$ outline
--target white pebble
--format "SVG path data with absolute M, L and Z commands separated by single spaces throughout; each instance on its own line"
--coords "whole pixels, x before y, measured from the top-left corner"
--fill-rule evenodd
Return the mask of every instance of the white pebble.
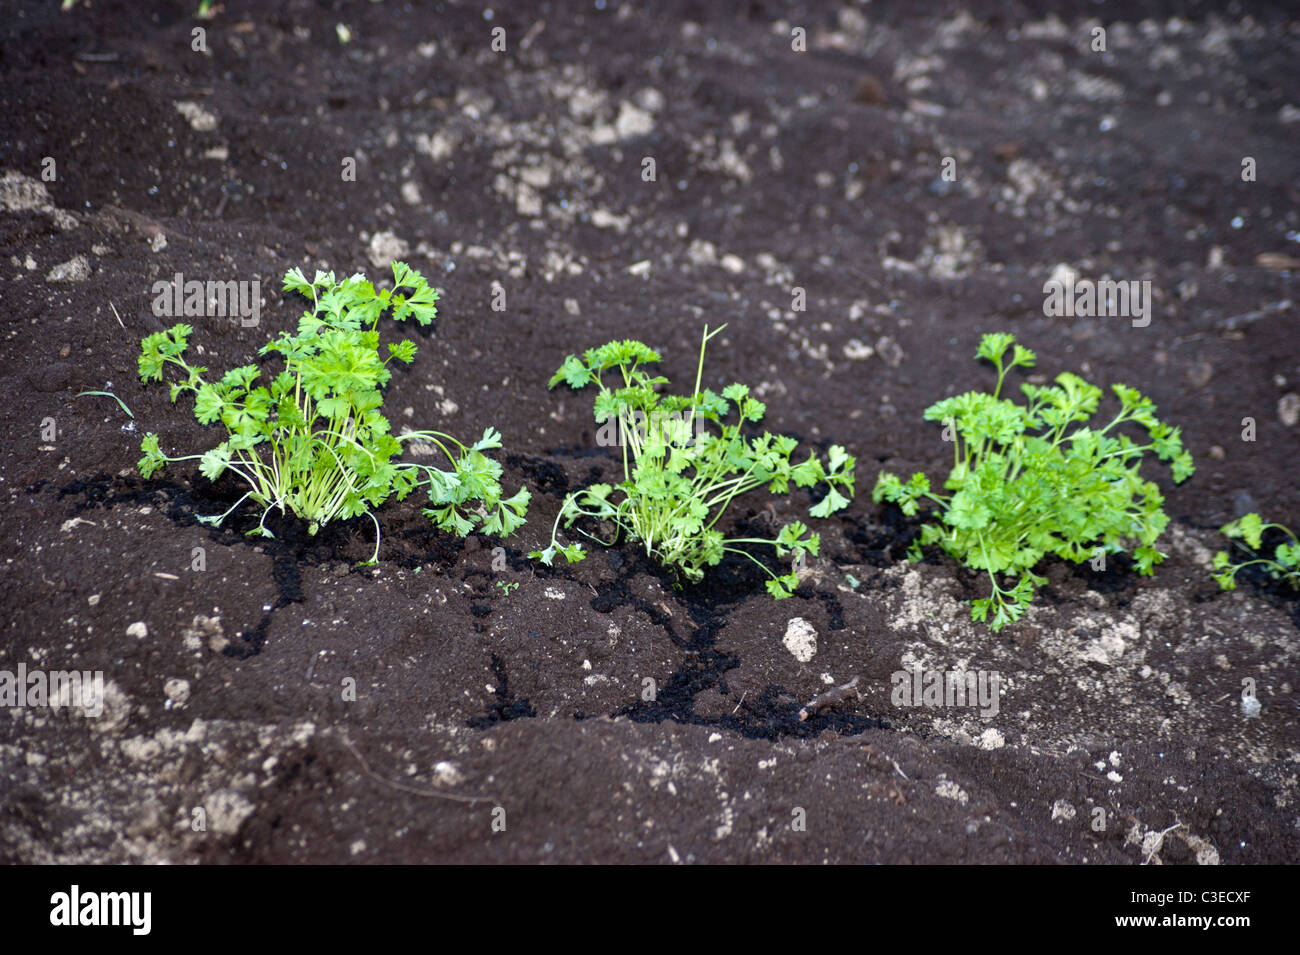
M 802 617 L 795 617 L 790 620 L 782 643 L 796 659 L 804 663 L 811 661 L 817 652 L 817 633 L 814 627 Z

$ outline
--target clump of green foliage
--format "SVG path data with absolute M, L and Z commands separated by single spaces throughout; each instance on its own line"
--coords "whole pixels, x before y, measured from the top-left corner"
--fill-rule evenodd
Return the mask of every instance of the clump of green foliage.
M 419 486 L 426 489 L 430 506 L 422 511 L 438 528 L 463 537 L 476 527 L 485 534 L 509 535 L 524 522 L 530 495 L 524 488 L 505 500 L 500 484 L 502 466 L 482 453 L 501 446 L 500 434 L 490 426 L 479 441 L 468 446 L 442 432 L 424 431 L 394 435 L 381 410 L 393 360 L 411 364 L 418 348 L 410 339 L 388 344 L 381 358 L 378 322 L 387 310 L 398 323 L 411 318 L 426 326 L 435 318 L 437 295 L 420 273 L 399 262 L 393 264 L 394 289 L 378 291 L 361 273 L 341 280 L 319 270 L 310 282 L 297 267 L 287 272 L 282 286 L 311 300 L 294 334 L 286 331 L 260 349 L 259 355 L 279 354 L 284 368 L 266 385 L 257 384 L 261 371 L 256 364 L 233 368 L 218 379 L 207 380 L 207 367 L 190 365 L 184 357 L 193 328 L 183 323 L 143 338 L 138 371 L 143 382 L 160 381 L 168 364 L 180 370 L 180 378 L 170 383 L 172 403 L 183 393 L 193 393 L 195 418 L 204 425 L 221 424 L 227 437 L 202 455 L 167 456 L 153 432 L 145 436 L 138 468 L 146 479 L 170 462 L 199 460 L 201 473 L 213 482 L 229 471 L 247 485 L 248 491 L 224 514 L 199 519 L 216 525 L 247 499 L 264 508 L 255 533 L 273 537 L 264 522 L 273 507 L 310 522 L 310 534 L 332 520 L 368 515 L 376 527 L 374 562 L 379 556 L 379 524 L 372 511 L 393 495 L 400 501 Z M 406 444 L 418 441 L 436 447 L 446 457 L 448 469 L 396 460 Z
M 1264 522 L 1258 513 L 1251 512 L 1223 526 L 1219 531 L 1231 539 L 1252 558 L 1235 564 L 1227 552 L 1219 551 L 1213 559 L 1213 568 L 1219 572 L 1213 576 L 1223 590 L 1234 590 L 1236 586 L 1236 574 L 1248 566 L 1262 566 L 1272 579 L 1285 581 L 1293 588 L 1300 589 L 1300 541 L 1295 533 L 1284 525 Z M 1272 559 L 1262 555 L 1263 534 L 1270 529 L 1281 531 L 1285 538 L 1276 545 Z
M 817 556 L 821 539 L 799 520 L 785 525 L 774 538 L 728 538 L 716 527 L 734 498 L 764 485 L 774 494 L 786 494 L 791 485 L 808 488 L 825 482 L 828 493 L 809 511 L 813 517 L 825 517 L 848 505 L 853 493 L 855 460 L 840 445 L 830 447 L 825 464 L 812 454 L 801 464 L 790 463 L 798 441 L 766 432 L 750 438 L 742 433 L 746 424 L 760 422 L 767 408 L 742 384 L 730 384 L 720 395 L 700 387 L 706 343 L 726 326 L 710 333 L 706 327 L 701 344 L 694 390 L 688 396 L 660 393 L 669 379 L 649 374 L 642 366 L 660 361 L 660 355 L 639 341 L 616 341 L 568 358 L 550 381 L 550 388 L 564 382 L 577 391 L 595 384 L 594 420 L 621 436 L 624 480 L 616 485 L 601 482 L 567 496 L 554 525 L 549 547 L 529 554 L 549 566 L 559 553 L 572 563 L 586 557 L 581 543 L 562 545 L 557 540 L 560 522 L 570 529 L 581 516 L 611 523 L 618 532 L 610 543 L 574 528 L 599 544 L 614 543 L 619 535 L 644 544 L 647 555 L 691 583 L 700 582 L 707 567 L 717 565 L 728 551 L 746 556 L 767 573 L 766 589 L 777 599 L 790 596 L 799 584 L 796 571 L 777 575 L 740 545 L 771 545 L 779 558 L 792 557 L 796 565 L 808 554 Z M 603 376 L 615 370 L 621 382 L 610 388 Z M 723 422 L 735 410 L 735 423 Z
M 1131 544 L 1138 572 L 1149 576 L 1165 556 L 1154 545 L 1168 523 L 1159 487 L 1139 474 L 1144 452 L 1153 451 L 1160 460 L 1171 462 L 1174 482 L 1182 482 L 1195 471 L 1191 456 L 1182 446 L 1180 430 L 1158 421 L 1152 401 L 1125 384 L 1111 385 L 1121 407 L 1117 415 L 1101 428 L 1086 424 L 1097 410 L 1104 392 L 1072 373 L 1059 374 L 1051 387 L 1022 384 L 1025 405 L 1000 396 L 1006 374 L 1014 367 L 1033 367 L 1037 356 L 1006 333 L 984 335 L 975 356 L 995 366 L 998 381 L 993 393 L 969 392 L 939 401 L 925 410 L 925 419 L 942 423 L 954 446 L 954 464 L 944 484 L 947 495 L 934 492 L 926 475 L 917 472 L 905 483 L 890 472 L 880 473 L 872 499 L 897 503 L 907 516 L 916 515 L 922 498 L 937 504 L 939 520 L 924 525 L 908 556 L 919 561 L 922 545 L 936 545 L 969 568 L 988 571 L 992 596 L 973 601 L 971 619 L 986 622 L 994 632 L 1022 617 L 1044 579 L 1032 570 L 1049 553 L 1077 564 L 1104 554 L 1123 554 Z M 1149 440 L 1141 445 L 1115 429 L 1128 421 L 1143 427 Z M 997 574 L 1015 577 L 1014 585 L 1000 586 Z

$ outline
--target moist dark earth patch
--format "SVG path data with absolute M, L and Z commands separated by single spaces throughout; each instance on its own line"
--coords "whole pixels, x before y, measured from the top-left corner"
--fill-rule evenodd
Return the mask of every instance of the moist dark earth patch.
M 71 12 L 30 0 L 0 22 L 0 298 L 7 318 L 0 358 L 0 474 L 7 528 L 0 545 L 1 668 L 102 670 L 109 687 L 98 719 L 40 707 L 0 712 L 0 862 L 680 862 L 1277 863 L 1300 857 L 1297 594 L 1252 571 L 1227 595 L 1207 575 L 1220 525 L 1249 509 L 1300 526 L 1294 466 L 1300 337 L 1295 334 L 1297 27 L 1287 5 L 978 3 L 928 10 L 904 3 L 597 6 L 432 4 L 227 3 L 194 52 L 192 3 L 84 2 Z M 413 367 L 395 372 L 384 407 L 396 426 L 504 432 L 504 486 L 533 490 L 530 522 L 515 539 L 452 539 L 431 529 L 414 498 L 381 509 L 379 565 L 369 519 L 306 528 L 272 514 L 273 540 L 246 536 L 258 515 L 241 509 L 218 529 L 196 519 L 228 509 L 242 492 L 182 464 L 146 483 L 133 469 L 146 430 L 173 453 L 201 451 L 212 434 L 134 374 L 139 338 L 175 321 L 153 313 L 153 284 L 173 277 L 262 281 L 260 326 L 197 318 L 192 339 L 213 369 L 243 364 L 302 308 L 278 291 L 287 267 L 380 274 L 385 231 L 444 294 Z M 1036 371 L 1139 386 L 1183 432 L 1199 471 L 1181 487 L 1153 464 L 1171 518 L 1157 575 L 1055 563 L 1027 621 L 996 636 L 969 621 L 967 604 L 987 582 L 938 555 L 905 561 L 918 524 L 868 498 L 878 469 L 943 476 L 952 452 L 921 412 L 938 398 L 992 383 L 972 355 L 981 332 L 1007 329 L 1040 355 Z M 619 459 L 597 444 L 590 395 L 545 385 L 565 356 L 616 338 L 639 337 L 664 354 L 663 374 L 687 386 L 704 324 L 729 326 L 710 346 L 704 384 L 750 383 L 768 407 L 766 427 L 858 455 L 858 499 L 818 527 L 824 543 L 792 599 L 772 602 L 753 563 L 730 557 L 702 584 L 682 586 L 633 547 L 595 548 L 584 563 L 546 568 L 533 561 L 567 491 L 618 476 Z M 1045 317 L 1042 284 L 1063 264 L 1083 277 L 1151 280 L 1153 321 Z M 915 668 L 1000 674 L 998 710 L 898 706 L 892 677 Z M 803 492 L 736 501 L 728 529 L 769 533 L 818 499 Z M 1263 711 L 1242 714 L 1243 681 L 1253 681 Z M 490 51 L 492 27 L 505 27 L 509 51 Z M 1107 28 L 1107 52 L 1091 51 L 1092 27 Z M 807 30 L 807 52 L 791 50 L 792 28 Z

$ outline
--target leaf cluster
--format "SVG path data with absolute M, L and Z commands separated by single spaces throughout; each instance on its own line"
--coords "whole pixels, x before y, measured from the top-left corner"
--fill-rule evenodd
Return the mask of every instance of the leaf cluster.
M 1052 385 L 1021 384 L 1024 404 L 1000 396 L 1005 377 L 1012 368 L 1033 368 L 1037 357 L 1006 333 L 984 335 L 975 356 L 993 363 L 998 375 L 993 393 L 969 392 L 936 402 L 925 411 L 925 419 L 942 423 L 954 447 L 954 464 L 943 486 L 950 494 L 935 492 L 924 474 L 916 473 L 906 483 L 887 471 L 879 474 L 872 499 L 897 503 L 906 515 L 914 516 L 925 499 L 937 505 L 937 520 L 924 525 L 909 557 L 919 559 L 922 546 L 936 545 L 969 568 L 987 571 L 992 585 L 992 596 L 973 601 L 971 619 L 987 622 L 994 632 L 1022 617 L 1044 579 L 1033 570 L 1047 554 L 1077 563 L 1105 554 L 1120 554 L 1131 548 L 1139 572 L 1147 576 L 1166 556 L 1155 546 L 1168 521 L 1159 487 L 1139 474 L 1145 452 L 1171 464 L 1174 482 L 1182 482 L 1195 471 L 1190 454 L 1182 446 L 1180 430 L 1157 420 L 1153 402 L 1128 385 L 1111 386 L 1121 410 L 1105 426 L 1090 424 L 1104 393 L 1075 374 L 1061 373 Z M 1137 424 L 1145 433 L 1144 443 L 1116 430 L 1123 423 Z M 997 574 L 1015 577 L 1013 585 L 999 586 Z
M 727 538 L 718 525 L 731 502 L 739 495 L 763 486 L 774 494 L 786 494 L 791 487 L 812 488 L 823 484 L 827 492 L 809 513 L 823 518 L 845 507 L 853 495 L 855 460 L 840 446 L 831 446 L 824 461 L 811 453 L 800 463 L 792 459 L 798 443 L 794 438 L 763 432 L 748 437 L 745 429 L 762 421 L 767 407 L 742 384 L 730 384 L 719 393 L 700 388 L 705 346 L 722 328 L 710 333 L 706 327 L 701 345 L 695 388 L 687 395 L 662 392 L 669 380 L 646 369 L 660 360 L 660 355 L 639 341 L 617 341 L 568 357 L 549 382 L 552 388 L 562 383 L 576 390 L 595 385 L 594 419 L 617 435 L 622 449 L 624 479 L 617 484 L 597 483 L 567 496 L 562 506 L 548 547 L 530 555 L 549 565 L 558 554 L 573 562 L 586 557 L 581 543 L 562 544 L 556 539 L 561 521 L 569 529 L 583 516 L 611 524 L 619 535 L 642 543 L 648 555 L 689 582 L 697 582 L 730 551 L 754 560 L 768 574 L 767 589 L 776 598 L 788 597 L 798 586 L 797 572 L 776 575 L 739 545 L 772 545 L 778 558 L 792 557 L 797 564 L 807 555 L 817 556 L 821 539 L 799 520 L 786 524 L 774 538 Z M 577 531 L 601 544 L 609 543 L 577 527 Z
M 393 264 L 393 289 L 378 289 L 361 274 L 340 279 L 319 270 L 310 281 L 297 267 L 286 273 L 282 288 L 311 300 L 294 332 L 284 331 L 258 351 L 261 356 L 279 356 L 282 369 L 264 384 L 259 365 L 243 365 L 209 380 L 207 367 L 190 364 L 185 357 L 193 327 L 183 323 L 143 338 L 137 367 L 143 382 L 161 381 L 169 365 L 180 371 L 169 384 L 172 403 L 185 393 L 193 394 L 195 418 L 203 425 L 221 425 L 227 436 L 200 456 L 171 457 L 164 453 L 154 432 L 145 436 L 138 468 L 147 479 L 169 462 L 198 458 L 201 472 L 212 482 L 231 471 L 249 487 L 245 496 L 264 508 L 257 532 L 270 536 L 264 521 L 269 509 L 287 510 L 309 522 L 312 534 L 329 521 L 369 515 L 379 529 L 372 512 L 392 495 L 401 500 L 418 487 L 425 487 L 430 505 L 423 511 L 437 527 L 463 537 L 477 526 L 483 533 L 508 535 L 524 522 L 529 493 L 523 488 L 507 500 L 500 487 L 501 465 L 482 453 L 501 446 L 500 434 L 490 426 L 478 441 L 468 446 L 441 432 L 423 431 L 394 435 L 382 409 L 385 388 L 392 376 L 390 362 L 412 363 L 418 347 L 409 339 L 380 345 L 379 321 L 386 311 L 395 321 L 428 325 L 436 315 L 438 294 L 419 272 L 400 262 Z M 397 460 L 406 442 L 428 441 L 446 456 L 445 468 Z M 219 524 L 229 512 L 206 520 Z
M 1237 572 L 1249 566 L 1261 566 L 1272 579 L 1285 581 L 1293 588 L 1300 589 L 1300 541 L 1295 533 L 1284 525 L 1265 522 L 1258 513 L 1252 512 L 1223 526 L 1220 531 L 1248 555 L 1248 559 L 1236 563 L 1226 551 L 1218 551 L 1213 558 L 1214 578 L 1223 590 L 1235 590 Z M 1264 534 L 1271 530 L 1279 532 L 1280 539 L 1274 548 L 1272 558 L 1264 555 Z

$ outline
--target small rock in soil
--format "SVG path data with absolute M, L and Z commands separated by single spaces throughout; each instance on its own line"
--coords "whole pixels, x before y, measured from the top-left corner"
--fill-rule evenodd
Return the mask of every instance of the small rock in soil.
M 1277 412 L 1280 420 L 1288 427 L 1294 427 L 1300 420 L 1300 395 L 1292 392 L 1283 396 L 1278 400 Z
M 200 650 L 205 639 L 213 652 L 221 653 L 229 644 L 219 616 L 196 615 L 193 619 L 191 626 L 185 629 L 182 634 L 183 641 L 187 650 L 195 651 Z
M 806 663 L 812 660 L 817 651 L 817 632 L 810 623 L 801 617 L 795 617 L 790 620 L 782 643 L 798 661 Z
M 440 761 L 434 765 L 433 770 L 435 784 L 444 787 L 456 786 L 463 782 L 464 777 L 455 763 L 444 761 Z
M 86 280 L 90 274 L 90 267 L 88 261 L 84 255 L 78 255 L 69 260 L 54 266 L 46 276 L 48 282 L 80 282 Z
M 399 238 L 392 232 L 381 232 L 375 234 L 370 241 L 367 254 L 370 262 L 377 268 L 385 268 L 389 266 L 395 261 L 409 256 L 410 248 L 409 243 Z
M 170 702 L 177 706 L 182 706 L 189 700 L 191 689 L 189 681 L 181 678 L 171 678 L 164 683 L 164 692 Z
M 625 101 L 620 106 L 620 113 L 616 122 L 616 132 L 619 139 L 627 139 L 646 135 L 653 131 L 654 125 L 653 117 L 648 113 Z
M 204 803 L 207 825 L 211 831 L 224 836 L 233 836 L 245 820 L 254 810 L 253 805 L 241 794 L 232 790 L 220 790 L 208 796 Z

